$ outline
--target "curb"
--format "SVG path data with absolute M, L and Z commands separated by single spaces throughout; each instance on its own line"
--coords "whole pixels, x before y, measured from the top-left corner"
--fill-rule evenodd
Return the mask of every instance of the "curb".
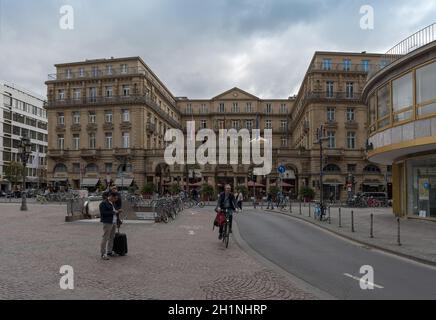
M 301 217 L 274 210 L 268 210 L 271 212 L 278 214 L 280 214 L 309 223 L 331 233 L 348 240 L 377 250 L 384 252 L 414 261 L 420 263 L 434 267 L 436 267 L 436 262 L 422 258 L 407 254 L 403 253 L 374 244 L 360 240 L 330 229 L 320 224 L 313 222 Z

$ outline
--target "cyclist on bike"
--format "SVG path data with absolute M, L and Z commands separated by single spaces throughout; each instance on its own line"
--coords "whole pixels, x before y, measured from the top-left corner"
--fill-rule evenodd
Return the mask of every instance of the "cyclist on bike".
M 230 185 L 226 185 L 224 190 L 226 190 L 220 194 L 218 199 L 217 208 L 218 210 L 218 208 L 227 213 L 229 217 L 229 232 L 232 233 L 232 227 L 233 213 L 236 209 L 236 200 L 233 193 L 232 194 L 232 189 Z M 219 226 L 219 240 L 222 240 L 223 226 Z

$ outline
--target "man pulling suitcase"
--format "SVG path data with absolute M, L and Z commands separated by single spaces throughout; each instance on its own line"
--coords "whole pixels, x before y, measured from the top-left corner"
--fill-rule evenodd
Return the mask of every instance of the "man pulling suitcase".
M 119 217 L 120 209 L 116 209 L 114 205 L 118 199 L 116 198 L 120 195 L 114 192 L 109 192 L 106 199 L 100 203 L 99 210 L 100 208 L 100 219 L 103 224 L 103 236 L 101 244 L 101 258 L 104 260 L 109 260 L 109 257 L 117 254 L 122 256 L 127 254 L 127 238 L 125 234 L 119 233 L 119 228 L 122 222 Z M 117 226 L 118 228 L 118 232 L 116 232 Z

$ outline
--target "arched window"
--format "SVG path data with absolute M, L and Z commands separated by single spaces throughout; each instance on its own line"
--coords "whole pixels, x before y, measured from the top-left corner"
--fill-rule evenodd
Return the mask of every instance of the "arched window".
M 62 163 L 60 163 L 56 165 L 54 169 L 54 173 L 66 173 L 67 171 L 67 166 Z
M 381 173 L 381 171 L 379 167 L 375 165 L 374 165 L 370 164 L 372 165 L 367 165 L 364 169 L 363 171 L 366 173 Z
M 98 173 L 98 169 L 97 165 L 92 163 L 93 164 L 88 164 L 85 169 L 85 172 L 86 174 L 91 173 Z
M 328 164 L 328 165 L 324 167 L 323 171 L 326 172 L 332 172 L 339 173 L 341 171 L 339 167 L 335 164 Z

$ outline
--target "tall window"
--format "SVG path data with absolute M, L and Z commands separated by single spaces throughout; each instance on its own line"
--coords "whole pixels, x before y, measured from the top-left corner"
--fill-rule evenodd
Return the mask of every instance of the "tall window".
M 187 109 L 187 114 L 192 114 L 193 113 L 192 104 L 187 104 L 187 108 L 186 111 Z
M 58 113 L 57 122 L 60 125 L 65 125 L 65 120 L 64 113 Z
M 343 62 L 343 70 L 346 71 L 350 71 L 351 69 L 351 60 L 349 59 L 344 59 Z
M 97 92 L 96 88 L 95 87 L 91 87 L 90 89 L 89 87 L 89 97 L 90 102 L 96 102 Z
M 123 148 L 129 148 L 130 146 L 130 134 L 126 132 L 122 133 L 122 142 Z
M 246 119 L 245 124 L 246 129 L 251 130 L 252 130 L 253 126 L 253 121 L 251 120 L 247 120 Z
M 247 102 L 246 105 L 246 113 L 252 113 L 253 111 L 252 107 L 252 103 L 251 102 Z
M 233 113 L 237 113 L 239 112 L 239 108 L 238 103 L 233 103 L 232 107 L 232 111 Z
M 81 89 L 76 89 L 78 88 L 74 89 L 73 90 L 73 99 L 76 100 L 80 100 L 81 96 Z
M 202 129 L 206 129 L 207 127 L 207 120 L 201 120 L 200 124 L 200 128 Z
M 390 118 L 389 120 L 391 106 L 390 91 L 390 87 L 389 85 L 385 85 L 385 86 L 378 90 L 377 95 L 378 99 L 377 100 L 378 127 L 379 129 L 383 128 L 389 125 L 390 123 Z
M 281 132 L 286 132 L 287 130 L 287 120 L 281 120 Z
M 67 79 L 71 79 L 72 78 L 72 74 L 71 69 L 67 69 L 66 72 L 66 77 Z
M 123 74 L 127 74 L 128 70 L 127 64 L 122 64 L 121 67 L 121 73 Z
M 362 60 L 362 71 L 367 72 L 369 72 L 369 60 Z
M 105 134 L 105 145 L 106 149 L 112 149 L 113 147 L 112 133 L 108 133 L 110 132 L 106 133 Z
M 265 129 L 272 129 L 272 121 L 270 120 L 266 120 L 265 123 Z
M 123 85 L 122 88 L 123 92 L 123 96 L 127 96 L 126 97 L 130 95 L 130 86 L 128 85 Z
M 355 149 L 356 147 L 356 133 L 354 132 L 348 132 L 347 135 L 347 148 L 350 149 Z
M 61 101 L 65 99 L 65 90 L 61 89 L 59 90 L 58 91 L 58 100 L 62 100 Z
M 333 131 L 328 131 L 327 134 L 327 147 L 330 148 L 336 148 L 336 141 L 335 132 Z
M 287 110 L 287 105 L 285 104 L 281 104 L 280 109 L 280 113 L 283 114 L 287 114 L 288 108 Z
M 106 86 L 105 89 L 105 96 L 108 97 L 112 97 L 113 95 L 113 90 L 112 86 Z
M 267 104 L 266 107 L 266 112 L 267 114 L 271 114 L 272 112 L 272 104 Z
M 94 77 L 98 77 L 99 73 L 98 67 L 93 67 L 92 70 L 92 76 Z
M 95 133 L 90 133 L 89 136 L 89 149 L 95 149 L 96 147 L 96 137 Z
M 239 130 L 239 122 L 240 124 L 239 120 L 232 120 L 232 128 Z
M 57 138 L 58 149 L 60 150 L 64 150 L 64 144 L 65 140 L 64 135 L 58 135 Z
M 78 112 L 76 111 L 72 113 L 73 121 L 74 124 L 80 124 L 80 112 Z
M 75 150 L 79 150 L 80 148 L 80 136 L 78 134 L 74 134 L 73 137 L 73 149 Z
M 89 123 L 96 123 L 96 113 L 94 111 L 90 111 L 88 115 L 88 119 Z
M 107 67 L 106 65 L 106 74 L 108 75 L 112 75 L 112 65 L 108 65 Z
M 354 108 L 347 108 L 346 115 L 347 121 L 355 121 L 355 112 Z
M 287 147 L 288 143 L 288 141 L 287 137 L 281 137 L 281 146 L 283 147 Z
M 347 82 L 346 85 L 346 98 L 353 98 L 354 96 L 354 83 L 352 82 Z
M 125 122 L 130 122 L 130 114 L 129 110 L 123 110 L 122 113 L 122 121 Z
M 327 81 L 326 84 L 326 97 L 329 98 L 333 98 L 334 92 L 334 82 L 332 81 Z
M 424 66 L 416 70 L 416 98 L 418 106 L 418 115 L 424 115 L 434 113 L 436 113 L 436 91 L 434 85 L 436 81 L 436 62 L 432 63 Z
M 330 59 L 323 59 L 323 70 L 331 70 L 332 68 L 332 60 Z
M 105 111 L 105 122 L 108 123 L 112 123 L 113 121 L 113 115 L 112 111 Z
M 413 114 L 412 108 L 413 108 L 413 73 L 408 73 L 392 82 L 392 93 L 393 99 L 392 104 L 394 115 L 394 121 L 397 122 L 407 120 L 411 118 Z
M 112 163 L 105 163 L 105 173 L 107 174 L 111 174 L 112 172 L 113 167 Z
M 225 107 L 224 103 L 220 103 L 219 105 L 218 112 L 220 113 L 224 113 L 225 111 Z
M 327 121 L 331 122 L 335 121 L 335 108 L 330 108 L 332 107 L 328 108 L 327 109 Z
M 206 114 L 208 112 L 206 104 L 201 104 L 201 113 Z
M 79 71 L 79 77 L 84 77 L 85 76 L 85 72 L 84 68 L 80 68 Z

